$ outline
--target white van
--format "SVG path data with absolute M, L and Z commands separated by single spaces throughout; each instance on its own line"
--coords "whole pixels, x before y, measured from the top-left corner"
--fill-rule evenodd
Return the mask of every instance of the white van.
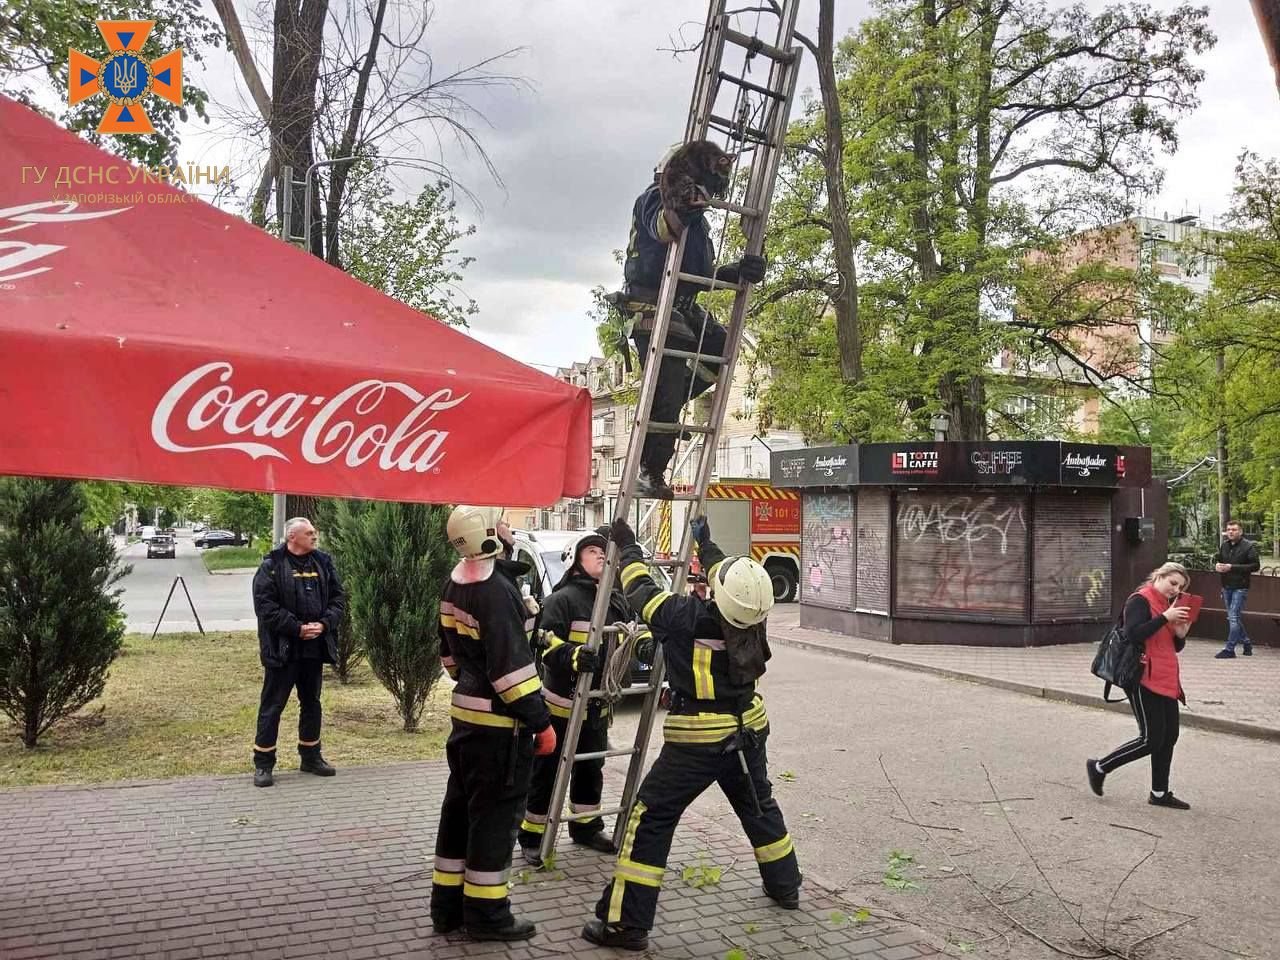
M 141 526 L 141 538 L 144 543 L 150 541 L 156 535 L 156 526 Z

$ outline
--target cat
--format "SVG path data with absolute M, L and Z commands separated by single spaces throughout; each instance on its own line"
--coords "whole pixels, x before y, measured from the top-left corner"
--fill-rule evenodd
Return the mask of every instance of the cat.
M 659 190 L 664 208 L 677 213 L 686 213 L 703 206 L 709 197 L 722 197 L 727 191 L 735 158 L 710 141 L 702 140 L 684 144 L 667 161 L 659 179 Z

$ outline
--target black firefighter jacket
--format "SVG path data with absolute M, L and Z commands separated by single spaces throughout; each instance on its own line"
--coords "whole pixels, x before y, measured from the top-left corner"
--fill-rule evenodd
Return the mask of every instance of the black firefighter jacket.
M 260 659 L 264 667 L 279 668 L 291 659 L 301 641 L 299 632 L 302 622 L 297 615 L 293 578 L 294 570 L 286 554 L 287 547 L 280 545 L 266 556 L 255 575 L 252 588 L 260 645 Z M 314 559 L 319 575 L 320 592 L 324 611 L 319 619 L 325 626 L 322 640 L 322 660 L 332 664 L 337 662 L 337 633 L 346 603 L 346 595 L 330 555 L 316 549 L 309 555 Z
M 669 744 L 714 745 L 737 732 L 739 716 L 747 730 L 764 731 L 769 723 L 754 681 L 745 685 L 731 683 L 722 621 L 713 602 L 693 595 L 675 595 L 658 587 L 652 578 L 637 544 L 623 550 L 621 581 L 629 603 L 653 631 L 654 639 L 663 645 L 667 679 L 673 691 L 673 705 L 664 722 L 664 738 Z M 699 555 L 710 579 L 725 554 L 713 543 L 708 542 Z
M 550 717 L 543 696 L 529 639 L 534 623 L 514 579 L 528 569 L 526 565 L 499 558 L 483 560 L 460 561 L 445 584 L 440 601 L 440 653 L 442 665 L 455 682 L 450 713 L 454 721 L 473 727 L 512 730 L 518 723 L 534 734 L 550 726 Z

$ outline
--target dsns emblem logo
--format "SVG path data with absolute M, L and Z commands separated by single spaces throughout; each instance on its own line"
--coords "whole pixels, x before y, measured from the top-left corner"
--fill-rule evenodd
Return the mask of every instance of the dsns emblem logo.
M 108 134 L 146 134 L 155 132 L 141 101 L 151 94 L 178 106 L 182 106 L 182 52 L 177 48 L 149 63 L 140 52 L 156 21 L 96 21 L 97 26 L 105 41 L 109 55 L 101 62 L 74 49 L 69 50 L 69 105 L 75 105 L 101 93 L 110 102 L 96 131 Z

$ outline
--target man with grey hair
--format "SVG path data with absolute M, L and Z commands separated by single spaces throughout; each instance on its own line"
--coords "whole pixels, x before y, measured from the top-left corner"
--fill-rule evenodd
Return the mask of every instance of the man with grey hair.
M 347 598 L 330 555 L 316 549 L 317 531 L 308 519 L 300 517 L 287 521 L 285 542 L 266 555 L 253 580 L 253 596 L 258 625 L 260 656 L 265 672 L 253 752 L 255 787 L 272 786 L 280 716 L 295 688 L 300 705 L 298 750 L 301 757 L 300 770 L 320 776 L 333 776 L 337 771 L 321 756 L 321 696 L 323 663 L 337 663 L 337 631 Z

